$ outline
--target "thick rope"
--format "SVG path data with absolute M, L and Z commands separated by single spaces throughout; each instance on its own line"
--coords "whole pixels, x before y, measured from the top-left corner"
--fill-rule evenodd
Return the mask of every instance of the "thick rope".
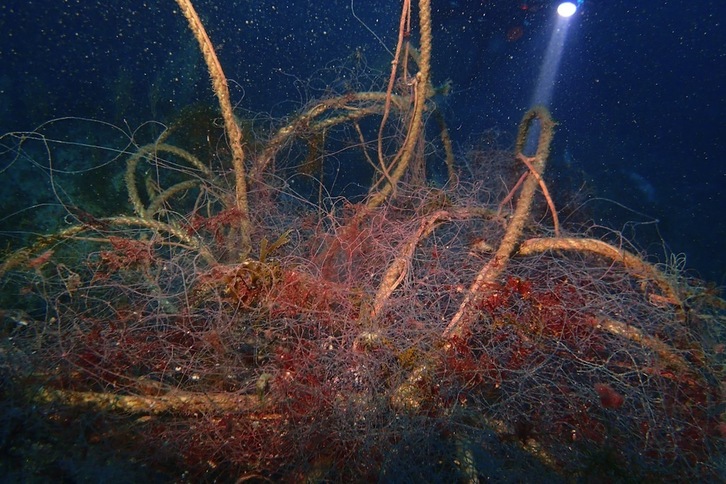
M 219 103 L 229 144 L 232 151 L 232 162 L 235 174 L 235 205 L 242 215 L 241 226 L 242 245 L 241 254 L 248 252 L 250 247 L 250 224 L 244 161 L 244 151 L 242 147 L 242 133 L 234 118 L 227 81 L 213 46 L 201 21 L 190 0 L 177 0 L 178 5 L 189 23 L 190 28 L 198 42 L 212 80 L 212 86 Z

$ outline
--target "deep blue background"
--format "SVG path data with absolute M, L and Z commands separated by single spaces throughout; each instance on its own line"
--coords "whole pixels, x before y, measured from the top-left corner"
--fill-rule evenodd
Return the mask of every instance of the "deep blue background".
M 662 260 L 668 251 L 686 253 L 689 267 L 710 281 L 726 284 L 726 202 L 726 144 L 723 115 L 726 111 L 726 3 L 722 1 L 662 1 L 586 0 L 570 26 L 551 108 L 560 124 L 552 156 L 550 178 L 584 183 L 593 199 L 584 206 L 595 221 L 622 231 Z M 149 119 L 167 119 L 182 106 L 198 100 L 213 102 L 205 70 L 194 41 L 172 0 L 156 2 L 32 1 L 4 1 L 0 9 L 0 131 L 27 130 L 52 117 L 74 115 L 134 126 Z M 280 116 L 290 114 L 312 95 L 324 93 L 326 82 L 348 82 L 355 73 L 344 69 L 364 59 L 369 68 L 385 73 L 391 59 L 381 43 L 352 15 L 350 0 L 197 0 L 196 5 L 214 42 L 240 108 Z M 456 145 L 464 150 L 486 129 L 513 133 L 529 102 L 554 20 L 555 1 L 434 1 L 434 82 L 453 81 L 454 91 L 442 104 Z M 394 48 L 400 5 L 394 0 L 354 0 L 355 13 L 390 48 Z M 305 82 L 318 74 L 323 80 L 304 90 Z

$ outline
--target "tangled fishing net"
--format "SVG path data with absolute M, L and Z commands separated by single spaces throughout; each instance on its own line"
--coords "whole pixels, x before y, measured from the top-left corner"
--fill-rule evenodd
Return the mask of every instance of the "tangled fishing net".
M 604 476 L 613 479 L 717 479 L 724 467 L 724 303 L 716 294 L 686 278 L 677 262 L 653 266 L 616 232 L 597 235 L 560 225 L 543 175 L 555 124 L 543 107 L 524 115 L 513 150 L 477 151 L 476 170 L 461 171 L 433 96 L 439 92 L 430 79 L 431 32 L 428 1 L 420 1 L 419 52 L 402 33 L 411 8 L 405 1 L 396 58 L 386 90 L 331 93 L 267 128 L 234 117 L 221 67 L 191 3 L 178 0 L 208 63 L 222 114 L 219 143 L 210 147 L 193 123 L 215 126 L 211 115 L 184 116 L 158 133 L 154 124 L 130 134 L 95 121 L 91 127 L 105 143 L 61 138 L 59 125 L 89 121 L 57 119 L 30 133 L 9 133 L 2 138 L 6 173 L 32 163 L 47 172 L 57 204 L 37 207 L 38 219 L 63 222 L 32 228 L 41 235 L 6 253 L 2 263 L 2 372 L 6 430 L 0 443 L 7 454 L 35 459 L 39 474 L 58 462 L 49 446 L 70 446 L 73 458 L 105 451 L 157 480 L 426 481 L 528 480 L 551 481 Z M 91 156 L 103 158 L 109 169 L 125 165 L 108 179 L 129 202 L 86 209 L 75 202 L 85 198 L 71 168 L 62 172 L 53 167 L 60 157 L 71 163 Z M 367 167 L 371 181 L 358 198 L 329 193 L 326 181 L 331 162 Z M 446 168 L 448 183 L 436 188 L 426 175 L 432 159 Z M 32 441 L 18 429 L 25 425 L 47 435 Z M 527 140 L 538 146 L 527 153 Z

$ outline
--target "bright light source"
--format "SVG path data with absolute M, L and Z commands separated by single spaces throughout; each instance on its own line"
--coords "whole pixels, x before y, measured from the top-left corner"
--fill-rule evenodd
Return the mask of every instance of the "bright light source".
M 577 11 L 577 7 L 574 3 L 570 2 L 564 2 L 559 5 L 557 9 L 557 13 L 562 17 L 571 17 Z

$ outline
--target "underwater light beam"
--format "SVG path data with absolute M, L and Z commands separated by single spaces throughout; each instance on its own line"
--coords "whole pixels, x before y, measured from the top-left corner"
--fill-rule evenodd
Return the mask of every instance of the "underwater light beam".
M 558 16 L 555 22 L 555 26 L 552 33 L 540 71 L 538 79 L 533 96 L 531 105 L 543 105 L 549 107 L 554 89 L 555 80 L 563 52 L 567 31 L 570 24 L 570 19 L 578 7 L 572 2 L 566 2 L 558 6 Z

